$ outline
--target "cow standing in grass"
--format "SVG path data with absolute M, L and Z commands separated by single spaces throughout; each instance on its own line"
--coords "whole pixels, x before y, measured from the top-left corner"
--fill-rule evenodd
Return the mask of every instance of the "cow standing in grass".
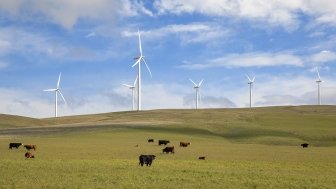
M 24 144 L 21 143 L 9 143 L 9 149 L 16 148 L 17 149 L 22 145 Z
M 309 143 L 308 145 L 308 143 L 304 143 L 300 145 L 303 147 L 301 148 L 308 148 Z
M 158 145 L 166 145 L 171 142 L 168 140 L 159 140 L 158 143 Z
M 166 147 L 162 150 L 164 154 L 165 153 L 174 153 L 174 146 L 170 147 Z
M 24 145 L 24 147 L 28 150 L 29 150 L 33 149 L 35 152 L 36 148 L 36 145 Z
M 139 165 L 144 166 L 142 165 L 146 164 L 146 166 L 151 166 L 152 163 L 156 156 L 154 155 L 140 155 L 139 158 Z
M 180 147 L 186 147 L 190 145 L 192 143 L 188 142 L 180 142 Z

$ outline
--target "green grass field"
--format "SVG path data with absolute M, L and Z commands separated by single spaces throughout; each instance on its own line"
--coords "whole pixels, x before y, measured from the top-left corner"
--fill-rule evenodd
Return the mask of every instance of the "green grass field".
M 215 109 L 195 111 L 191 110 L 161 110 L 137 112 L 126 112 L 44 119 L 18 118 L 2 115 L 0 134 L 0 188 L 161 188 L 336 188 L 336 106 L 301 106 L 299 107 L 273 107 L 249 109 Z M 8 142 L 22 142 L 26 144 L 36 144 L 38 149 L 34 152 L 36 159 L 24 159 L 25 150 L 21 147 L 17 150 L 8 150 Z M 175 154 L 161 154 L 163 146 L 159 146 L 155 143 L 147 143 L 147 138 L 162 139 L 169 139 L 176 149 Z M 156 159 L 151 167 L 142 167 L 138 165 L 138 158 L 140 154 L 156 154 Z M 14 134 L 1 132 L 13 128 L 35 127 L 44 132 L 37 132 L 33 131 L 26 134 L 26 130 L 20 130 Z M 190 141 L 191 145 L 185 149 L 178 146 L 180 141 Z M 300 147 L 301 142 L 307 142 L 311 145 L 306 150 Z M 79 127 L 79 129 L 57 130 L 53 127 L 60 128 Z M 206 161 L 198 160 L 198 156 L 206 156 Z M 91 125 L 97 125 L 102 126 L 96 128 Z

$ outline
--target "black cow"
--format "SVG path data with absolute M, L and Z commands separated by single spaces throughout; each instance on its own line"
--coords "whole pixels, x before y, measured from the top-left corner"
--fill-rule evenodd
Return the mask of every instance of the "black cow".
M 163 145 L 161 144 L 166 145 L 171 142 L 168 140 L 159 140 L 158 143 L 158 145 Z
M 308 145 L 308 143 L 303 143 L 300 145 L 304 148 L 308 148 L 309 143 Z
M 205 156 L 201 156 L 197 159 L 201 160 L 205 160 Z
M 153 142 L 154 142 L 154 139 L 148 139 L 148 143 Z
M 162 150 L 164 154 L 165 153 L 174 153 L 174 146 L 170 147 L 166 147 Z
M 35 156 L 29 152 L 27 152 L 26 151 L 25 156 L 27 159 L 30 158 L 35 158 Z
M 9 149 L 16 148 L 17 149 L 22 145 L 24 144 L 21 143 L 9 143 Z
M 140 155 L 139 158 L 139 165 L 144 166 L 142 165 L 146 164 L 146 166 L 151 166 L 152 163 L 156 156 L 154 155 Z

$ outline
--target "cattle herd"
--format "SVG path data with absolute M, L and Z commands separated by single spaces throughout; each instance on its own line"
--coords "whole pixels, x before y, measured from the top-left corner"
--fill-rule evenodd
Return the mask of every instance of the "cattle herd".
M 29 151 L 32 150 L 36 151 L 36 145 L 24 145 L 21 143 L 9 143 L 9 149 L 13 149 L 14 148 L 18 149 L 20 146 L 24 146 L 22 147 L 26 148 L 27 151 L 24 156 L 28 159 L 29 158 L 35 158 L 35 156 Z
M 142 165 L 146 164 L 146 166 L 151 166 L 152 163 L 156 156 L 154 155 L 145 155 L 141 154 L 139 157 L 139 165 L 144 166 Z M 175 152 L 175 147 L 173 146 L 167 146 L 166 145 L 170 143 L 170 141 L 168 140 L 158 140 L 158 144 L 159 146 L 164 145 L 167 147 L 163 148 L 162 150 L 162 154 L 163 153 L 170 154 L 168 153 L 174 154 Z M 189 142 L 180 142 L 180 147 L 188 147 L 191 143 Z M 154 139 L 147 139 L 148 143 L 154 143 Z M 205 160 L 205 157 L 203 156 L 201 157 L 198 158 L 204 160 Z
M 142 165 L 146 164 L 146 166 L 151 166 L 156 156 L 154 155 L 145 155 L 141 154 L 139 157 L 139 165 L 144 166 Z M 162 153 L 169 153 L 174 154 L 175 152 L 175 147 L 173 146 L 167 146 L 166 145 L 171 142 L 168 140 L 158 140 L 158 146 L 165 145 L 166 147 L 162 149 Z M 180 147 L 186 147 L 190 145 L 190 142 L 180 142 Z M 155 140 L 151 138 L 151 139 L 146 140 L 150 143 L 153 143 L 154 141 Z M 204 161 L 205 157 L 203 156 L 204 157 L 199 157 L 199 159 L 202 158 Z
M 13 149 L 13 148 L 17 149 L 21 146 L 23 146 L 27 150 L 25 154 L 24 153 L 25 158 L 35 158 L 35 156 L 29 151 L 32 150 L 36 151 L 36 145 L 30 145 L 32 144 L 26 145 L 21 144 L 23 143 L 9 143 L 9 149 Z M 146 166 L 151 166 L 156 156 L 154 155 L 145 155 L 141 154 L 139 157 L 139 165 L 144 166 L 142 165 L 146 164 Z M 162 149 L 162 153 L 164 153 L 169 154 L 169 153 L 173 154 L 175 153 L 175 149 L 174 146 L 168 146 Z M 167 146 L 166 145 L 171 142 L 168 140 L 158 140 L 158 144 L 159 146 L 163 145 Z M 192 143 L 188 142 L 183 142 L 181 140 L 180 144 L 180 147 L 187 147 Z M 309 143 L 303 143 L 299 146 L 302 146 L 302 148 L 308 148 Z M 154 139 L 147 139 L 148 143 L 154 143 Z M 197 158 L 200 160 L 205 160 L 205 156 L 201 156 Z

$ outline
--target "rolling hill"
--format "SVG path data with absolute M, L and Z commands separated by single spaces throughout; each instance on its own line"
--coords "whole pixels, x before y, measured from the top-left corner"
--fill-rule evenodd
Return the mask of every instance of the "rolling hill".
M 119 112 L 99 114 L 61 117 L 57 118 L 36 119 L 16 116 L 0 115 L 1 120 L 0 124 L 2 129 L 33 127 L 41 129 L 55 128 L 82 127 L 95 127 L 104 128 L 104 126 L 112 126 L 127 127 L 132 129 L 149 130 L 163 132 L 174 132 L 194 134 L 202 134 L 219 136 L 235 142 L 248 143 L 258 143 L 276 145 L 296 145 L 301 142 L 310 142 L 317 146 L 332 146 L 336 145 L 336 115 L 336 106 L 285 106 L 283 107 L 265 107 L 249 109 L 244 108 L 238 109 L 222 109 L 178 110 L 155 110 L 136 112 Z M 26 128 L 23 132 L 27 132 Z

